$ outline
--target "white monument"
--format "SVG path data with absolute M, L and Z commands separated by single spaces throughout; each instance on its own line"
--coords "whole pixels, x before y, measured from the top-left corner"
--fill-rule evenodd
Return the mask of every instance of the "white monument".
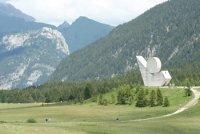
M 136 56 L 138 64 L 139 64 L 139 68 L 142 76 L 143 81 L 145 86 L 154 87 L 159 87 L 168 85 L 171 79 L 172 79 L 171 76 L 168 71 L 161 71 L 161 62 L 159 58 L 155 57 L 149 58 L 147 62 L 142 56 Z

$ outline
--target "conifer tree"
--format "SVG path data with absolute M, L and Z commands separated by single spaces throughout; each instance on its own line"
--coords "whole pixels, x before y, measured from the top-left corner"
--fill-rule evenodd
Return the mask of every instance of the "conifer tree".
M 168 107 L 170 104 L 167 96 L 166 98 L 165 96 L 163 106 L 166 107 Z
M 149 102 L 151 107 L 154 107 L 156 104 L 156 94 L 154 90 L 152 90 L 150 94 L 150 102 Z
M 101 93 L 98 97 L 97 102 L 98 100 L 98 105 L 103 105 L 103 95 Z
M 139 90 L 136 104 L 136 107 L 145 107 L 146 106 L 145 101 L 145 96 L 144 89 L 140 89 L 142 90 Z
M 162 106 L 163 104 L 163 96 L 161 91 L 158 87 L 157 92 L 157 104 L 158 106 Z

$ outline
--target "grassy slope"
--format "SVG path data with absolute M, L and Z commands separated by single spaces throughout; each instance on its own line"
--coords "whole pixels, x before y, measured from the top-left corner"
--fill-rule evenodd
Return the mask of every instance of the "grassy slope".
M 172 106 L 168 108 L 157 107 L 153 108 L 137 108 L 133 106 L 128 105 L 124 106 L 111 105 L 107 106 L 98 106 L 94 103 L 90 103 L 82 105 L 63 105 L 41 106 L 41 104 L 0 104 L 0 120 L 8 122 L 9 123 L 2 123 L 0 126 L 0 132 L 6 134 L 24 134 L 35 133 L 39 134 L 46 133 L 50 134 L 59 133 L 59 134 L 66 133 L 70 133 L 74 134 L 79 133 L 84 133 L 97 134 L 110 133 L 123 134 L 127 133 L 134 134 L 147 134 L 162 134 L 179 133 L 183 134 L 192 133 L 198 133 L 200 130 L 200 120 L 197 119 L 200 117 L 199 110 L 200 104 L 191 109 L 184 112 L 179 115 L 167 118 L 147 121 L 137 122 L 130 122 L 124 123 L 116 122 L 114 118 L 118 117 L 122 120 L 136 119 L 149 117 L 156 116 L 174 111 L 187 100 L 183 96 L 185 91 L 177 90 L 170 90 L 162 89 L 164 94 L 170 94 L 169 97 Z M 28 118 L 33 118 L 37 120 L 38 123 L 34 124 L 29 124 L 25 123 Z M 50 123 L 44 123 L 44 118 L 50 118 Z M 84 123 L 86 121 L 90 121 L 99 122 L 101 123 Z

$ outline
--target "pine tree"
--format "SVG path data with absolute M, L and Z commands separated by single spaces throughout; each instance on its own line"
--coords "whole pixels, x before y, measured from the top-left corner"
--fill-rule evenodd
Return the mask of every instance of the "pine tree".
M 156 104 L 156 94 L 154 90 L 152 90 L 150 94 L 150 102 L 149 102 L 151 107 L 154 107 Z
M 168 107 L 170 104 L 167 96 L 166 98 L 165 96 L 163 106 L 166 107 Z
M 111 96 L 111 104 L 115 104 L 115 95 L 113 93 Z
M 103 105 L 103 95 L 101 93 L 98 97 L 97 102 L 98 100 L 98 105 Z
M 119 90 L 118 92 L 117 99 L 117 103 L 120 104 L 126 104 L 126 100 L 124 96 L 124 91 L 123 90 Z
M 136 107 L 145 107 L 146 106 L 145 101 L 145 96 L 144 89 L 140 89 L 142 90 L 139 90 L 136 104 Z
M 84 100 L 89 99 L 91 97 L 91 93 L 89 87 L 87 85 L 84 90 Z
M 163 97 L 160 89 L 158 87 L 157 92 L 157 104 L 158 106 L 162 106 L 163 104 Z

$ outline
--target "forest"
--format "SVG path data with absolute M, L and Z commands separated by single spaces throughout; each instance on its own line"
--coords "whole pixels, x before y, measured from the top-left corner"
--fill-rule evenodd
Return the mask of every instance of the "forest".
M 52 81 L 40 86 L 34 86 L 28 87 L 24 89 L 2 90 L 0 92 L 0 103 L 25 103 L 40 102 L 49 103 L 55 102 L 78 103 L 82 103 L 86 100 L 93 97 L 98 98 L 99 95 L 111 92 L 117 88 L 129 86 L 136 91 L 137 88 L 142 89 L 143 87 L 141 76 L 139 70 L 132 70 L 123 75 L 116 75 L 115 77 L 108 79 L 77 81 L 52 82 Z M 170 70 L 173 80 L 172 78 L 171 84 L 175 86 L 186 86 L 188 87 L 196 85 L 200 85 L 200 72 L 198 71 L 200 67 L 200 63 L 192 63 L 184 66 L 184 68 L 178 69 L 174 69 Z

